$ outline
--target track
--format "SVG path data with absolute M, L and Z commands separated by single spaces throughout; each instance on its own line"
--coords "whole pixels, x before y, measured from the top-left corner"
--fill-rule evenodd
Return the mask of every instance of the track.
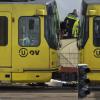
M 47 87 L 38 86 L 35 86 L 31 87 L 33 86 L 21 85 L 16 85 L 10 86 L 4 85 L 6 86 L 0 86 L 0 100 L 66 100 L 67 97 L 68 99 L 69 100 L 74 100 L 75 96 L 77 99 L 77 95 L 76 90 L 74 90 L 70 88 L 53 87 L 49 86 L 50 87 L 45 86 Z
M 34 86 L 20 85 L 15 85 L 11 86 L 10 84 L 10 86 L 4 85 L 5 86 L 0 85 L 0 93 L 6 93 L 10 92 L 11 93 L 20 93 L 18 92 L 24 93 L 28 92 L 29 93 L 73 93 L 77 91 L 77 90 L 74 89 L 70 87 L 62 87 L 64 88 L 60 87 L 48 86 Z

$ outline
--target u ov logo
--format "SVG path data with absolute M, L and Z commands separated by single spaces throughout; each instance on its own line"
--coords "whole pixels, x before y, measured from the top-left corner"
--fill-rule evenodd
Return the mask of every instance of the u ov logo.
M 28 54 L 28 50 L 25 48 L 21 48 L 19 51 L 19 55 L 22 57 L 26 57 Z
M 98 48 L 94 50 L 94 56 L 98 58 L 100 58 L 100 48 Z

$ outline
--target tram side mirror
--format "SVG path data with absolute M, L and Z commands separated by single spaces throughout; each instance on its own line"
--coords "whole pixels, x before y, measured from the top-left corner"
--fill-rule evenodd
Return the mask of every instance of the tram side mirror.
M 35 20 L 31 19 L 29 21 L 29 29 L 32 30 L 34 29 L 34 21 Z

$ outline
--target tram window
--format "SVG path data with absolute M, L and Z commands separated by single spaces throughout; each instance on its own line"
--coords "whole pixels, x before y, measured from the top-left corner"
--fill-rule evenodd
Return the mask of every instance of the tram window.
M 0 46 L 6 46 L 8 42 L 8 20 L 6 16 L 1 16 L 0 19 Z
M 18 37 L 19 45 L 22 46 L 26 47 L 37 46 L 40 44 L 40 20 L 38 16 L 31 16 L 33 17 L 29 16 L 30 17 L 26 16 L 22 16 L 24 17 L 20 17 L 19 20 L 19 30 Z
M 96 17 L 94 19 L 94 31 L 93 38 L 93 42 L 95 46 L 100 46 L 100 16 Z

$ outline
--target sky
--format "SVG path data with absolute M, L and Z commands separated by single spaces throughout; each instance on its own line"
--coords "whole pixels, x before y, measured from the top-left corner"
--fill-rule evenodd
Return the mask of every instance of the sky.
M 72 9 L 77 9 L 79 14 L 80 14 L 80 12 L 81 4 L 82 0 L 56 0 L 59 14 L 60 20 L 61 21 L 63 21 L 66 15 L 71 12 L 74 10 Z

